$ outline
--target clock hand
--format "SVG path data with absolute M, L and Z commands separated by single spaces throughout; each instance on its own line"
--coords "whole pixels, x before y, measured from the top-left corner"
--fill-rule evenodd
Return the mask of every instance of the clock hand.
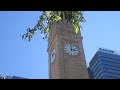
M 76 51 L 76 48 L 74 48 L 74 51 Z
M 74 46 L 72 46 L 72 51 L 74 51 Z
M 73 49 L 72 48 L 72 44 L 71 47 L 71 52 Z
M 72 52 L 72 46 L 70 44 L 71 50 Z

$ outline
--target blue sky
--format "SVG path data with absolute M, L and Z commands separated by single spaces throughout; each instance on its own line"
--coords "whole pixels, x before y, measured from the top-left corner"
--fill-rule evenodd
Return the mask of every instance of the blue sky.
M 1 33 L 0 38 L 1 43 L 0 44 L 0 51 L 1 49 L 0 56 L 0 73 L 6 76 L 6 75 L 13 76 L 13 75 L 28 78 L 38 79 L 36 78 L 44 79 L 48 79 L 48 63 L 47 44 L 47 40 L 43 40 L 41 37 L 43 36 L 39 33 L 35 35 L 30 43 L 26 41 L 21 39 L 20 34 L 24 34 L 25 33 L 27 28 L 30 27 L 34 26 L 37 20 L 38 20 L 41 13 L 40 11 L 0 11 L 0 29 Z M 81 24 L 84 30 L 82 31 L 84 50 L 86 58 L 87 66 L 94 52 L 97 47 L 102 47 L 106 48 L 120 51 L 120 45 L 119 41 L 120 37 L 120 24 L 119 26 L 120 20 L 120 12 L 118 11 L 86 11 L 85 10 L 84 15 L 86 22 Z

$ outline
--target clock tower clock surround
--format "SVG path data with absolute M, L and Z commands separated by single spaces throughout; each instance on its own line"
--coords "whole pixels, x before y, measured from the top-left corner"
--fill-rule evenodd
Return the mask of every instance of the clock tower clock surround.
M 51 30 L 49 34 L 48 43 L 48 53 L 49 69 L 49 78 L 52 79 L 87 79 L 89 78 L 88 73 L 87 67 L 85 59 L 84 51 L 82 41 L 82 37 L 80 32 L 79 31 L 77 35 L 74 31 L 74 29 L 73 25 L 69 24 L 66 20 L 60 20 L 62 21 L 52 23 L 50 27 Z M 51 61 L 52 59 L 52 63 Z

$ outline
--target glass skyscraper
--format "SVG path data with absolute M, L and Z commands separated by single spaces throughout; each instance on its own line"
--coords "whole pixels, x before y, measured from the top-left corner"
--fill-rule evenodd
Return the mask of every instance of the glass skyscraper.
M 90 79 L 120 79 L 120 53 L 116 51 L 102 48 L 99 48 L 93 57 L 89 64 L 89 69 L 88 67 L 89 75 Z

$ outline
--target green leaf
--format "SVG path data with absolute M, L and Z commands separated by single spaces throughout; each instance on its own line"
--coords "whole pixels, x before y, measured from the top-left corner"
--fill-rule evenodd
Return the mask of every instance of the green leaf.
M 61 17 L 55 14 L 55 21 L 58 21 L 62 19 Z
M 79 27 L 76 25 L 74 25 L 76 35 L 79 31 Z
M 46 32 L 49 33 L 49 29 L 47 27 Z

